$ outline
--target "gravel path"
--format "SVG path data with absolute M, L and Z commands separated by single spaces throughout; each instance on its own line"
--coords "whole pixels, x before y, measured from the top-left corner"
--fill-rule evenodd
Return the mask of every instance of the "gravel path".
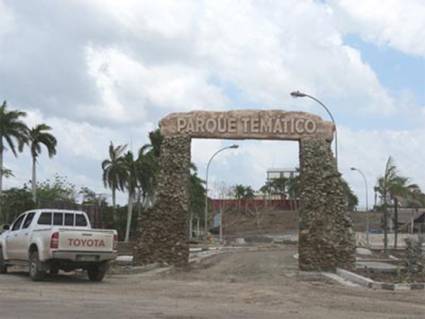
M 423 291 L 388 292 L 384 291 L 375 291 L 363 288 L 348 288 L 329 282 L 300 280 L 293 256 L 297 249 L 291 245 L 281 248 L 264 248 L 253 251 L 240 250 L 212 257 L 194 266 L 188 271 L 157 275 L 146 273 L 134 275 L 114 275 L 105 279 L 103 283 L 95 284 L 82 277 L 62 275 L 50 278 L 46 282 L 36 283 L 31 282 L 25 273 L 17 272 L 0 276 L 0 319 L 97 318 L 230 318 L 324 318 L 328 319 L 354 318 L 378 318 L 425 319 L 425 295 Z

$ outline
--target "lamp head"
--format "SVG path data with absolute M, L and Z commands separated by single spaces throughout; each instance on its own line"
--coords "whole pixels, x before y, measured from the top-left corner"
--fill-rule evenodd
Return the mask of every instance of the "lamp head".
M 354 167 L 349 168 L 353 171 L 358 170 Z
M 305 97 L 306 95 L 306 94 L 301 92 L 297 90 L 298 91 L 294 91 L 290 93 L 291 96 L 295 98 L 298 97 Z
M 239 148 L 239 145 L 235 144 L 234 144 L 230 146 L 230 148 L 235 149 Z

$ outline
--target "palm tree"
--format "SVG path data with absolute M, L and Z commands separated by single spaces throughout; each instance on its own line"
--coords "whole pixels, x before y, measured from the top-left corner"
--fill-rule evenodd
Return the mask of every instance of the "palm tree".
M 295 176 L 293 175 L 288 178 L 287 183 L 287 189 L 290 207 L 291 210 L 294 210 L 298 209 L 297 204 L 297 199 L 299 195 L 300 191 L 300 176 L 298 175 Z M 297 172 L 299 171 L 297 168 Z
M 129 242 L 130 231 L 132 216 L 133 206 L 135 194 L 138 187 L 138 165 L 137 160 L 134 160 L 133 152 L 128 151 L 123 158 L 124 166 L 126 170 L 125 181 L 124 179 L 125 185 L 126 190 L 127 188 L 128 196 L 128 208 L 126 229 L 125 238 L 125 242 Z
M 238 210 L 240 210 L 241 206 L 241 200 L 243 197 L 245 193 L 245 187 L 242 185 L 238 184 L 234 186 L 233 190 L 235 198 L 238 200 Z
M 200 222 L 204 217 L 203 213 L 205 209 L 205 181 L 200 178 L 197 174 L 198 169 L 194 163 L 191 163 L 190 168 L 191 172 L 190 177 L 190 195 L 189 218 L 189 238 L 192 239 L 193 229 L 193 220 L 197 220 L 197 234 L 199 234 L 199 226 Z
M 36 192 L 36 170 L 37 158 L 41 152 L 41 145 L 44 145 L 47 149 L 49 157 L 53 157 L 56 153 L 57 140 L 54 136 L 48 132 L 52 128 L 45 124 L 40 124 L 29 130 L 28 136 L 28 142 L 30 147 L 32 159 L 32 190 L 33 200 L 35 204 L 37 199 Z
M 138 194 L 137 199 L 138 217 L 141 213 L 141 201 L 145 205 L 149 202 L 153 201 L 154 192 L 156 181 L 156 177 L 158 170 L 158 160 L 155 156 L 152 145 L 150 144 L 146 144 L 140 148 L 137 160 L 136 159 L 137 171 L 136 170 L 138 186 L 137 184 Z
M 378 180 L 376 188 L 375 188 L 381 196 L 383 202 L 384 220 L 384 250 L 387 251 L 388 243 L 388 202 L 391 201 L 394 203 L 394 232 L 395 230 L 394 244 L 395 248 L 397 247 L 398 231 L 398 208 L 399 198 L 404 198 L 409 196 L 410 191 L 408 189 L 414 185 L 408 185 L 407 183 L 409 179 L 398 174 L 398 170 L 391 156 L 387 160 L 384 176 L 380 177 Z
M 280 195 L 282 201 L 283 200 L 284 200 L 287 195 L 288 179 L 288 178 L 282 176 L 282 177 L 277 178 L 272 180 L 271 183 L 272 191 L 275 195 L 276 194 Z
M 144 200 L 149 199 L 151 203 L 154 201 L 155 197 L 156 180 L 159 173 L 159 160 L 161 148 L 163 137 L 159 129 L 150 132 L 149 135 L 150 144 L 145 144 L 139 151 L 138 161 L 139 163 L 139 183 L 143 193 L 142 196 Z
M 156 158 L 159 158 L 160 154 L 160 149 L 164 138 L 159 129 L 157 129 L 149 133 L 150 144 L 152 147 L 152 149 L 150 150 Z
M 5 100 L 0 107 L 0 199 L 2 194 L 3 186 L 3 177 L 4 173 L 3 164 L 3 156 L 5 148 L 5 142 L 14 155 L 17 156 L 17 153 L 15 144 L 18 143 L 18 150 L 21 152 L 25 143 L 27 140 L 28 128 L 25 123 L 20 120 L 21 118 L 26 116 L 25 112 L 15 110 L 9 111 L 7 109 L 7 103 Z M 1 203 L 0 205 L 0 214 L 1 212 Z
M 254 191 L 251 186 L 246 186 L 244 190 L 243 198 L 245 202 L 245 213 L 247 212 L 248 204 L 248 200 L 254 199 L 255 198 L 255 194 Z
M 425 195 L 417 184 L 412 184 L 408 186 L 408 203 L 409 207 L 414 207 L 418 208 L 425 207 Z
M 102 163 L 103 176 L 103 180 L 105 187 L 109 187 L 112 191 L 113 218 L 116 222 L 116 191 L 124 189 L 126 175 L 127 173 L 123 158 L 123 154 L 127 146 L 128 145 L 119 145 L 115 147 L 111 141 L 109 148 L 109 159 L 105 159 Z

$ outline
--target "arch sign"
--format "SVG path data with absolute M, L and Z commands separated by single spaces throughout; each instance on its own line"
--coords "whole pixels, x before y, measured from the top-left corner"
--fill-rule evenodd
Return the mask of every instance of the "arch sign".
M 157 183 L 156 203 L 139 218 L 139 238 L 135 250 L 135 259 L 137 263 L 164 262 L 179 266 L 187 265 L 189 256 L 188 228 L 189 204 L 190 200 L 188 191 L 191 159 L 191 138 L 293 140 L 299 141 L 300 151 L 300 180 L 301 186 L 299 220 L 299 269 L 304 270 L 333 270 L 339 267 L 353 267 L 355 246 L 342 183 L 331 148 L 331 144 L 335 128 L 333 124 L 313 114 L 301 112 L 287 112 L 279 110 L 233 110 L 235 111 L 217 112 L 199 111 L 170 114 L 160 121 L 160 128 L 163 138 L 159 163 L 161 168 Z
M 286 112 L 278 110 L 265 111 L 257 110 L 236 110 L 238 111 L 218 112 L 211 112 L 201 111 L 185 113 L 173 113 L 164 118 L 160 123 L 161 132 L 164 136 L 187 135 L 198 138 L 240 139 L 297 140 L 309 136 L 320 136 L 332 141 L 334 128 L 332 123 L 321 121 L 320 117 L 311 114 L 300 112 Z

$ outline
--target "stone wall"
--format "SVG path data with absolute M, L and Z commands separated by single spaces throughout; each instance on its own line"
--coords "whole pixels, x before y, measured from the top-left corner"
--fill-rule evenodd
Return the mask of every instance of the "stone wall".
M 351 268 L 354 262 L 354 251 L 355 247 L 354 234 L 351 228 L 351 219 L 347 214 L 347 210 L 341 178 L 336 166 L 336 162 L 333 156 L 330 145 L 325 139 L 304 139 L 300 141 L 301 187 L 301 198 L 302 206 L 300 211 L 299 228 L 299 266 L 301 270 L 333 270 L 337 267 Z
M 189 137 L 183 136 L 176 136 L 174 137 L 166 137 L 161 145 L 160 166 L 161 170 L 158 178 L 157 197 L 155 205 L 151 208 L 144 212 L 138 221 L 138 241 L 135 248 L 135 262 L 138 264 L 144 264 L 156 262 L 165 263 L 179 266 L 183 266 L 187 263 L 189 254 L 189 248 L 187 226 L 187 220 L 189 204 L 189 195 L 188 191 L 190 171 L 190 157 L 191 141 Z

